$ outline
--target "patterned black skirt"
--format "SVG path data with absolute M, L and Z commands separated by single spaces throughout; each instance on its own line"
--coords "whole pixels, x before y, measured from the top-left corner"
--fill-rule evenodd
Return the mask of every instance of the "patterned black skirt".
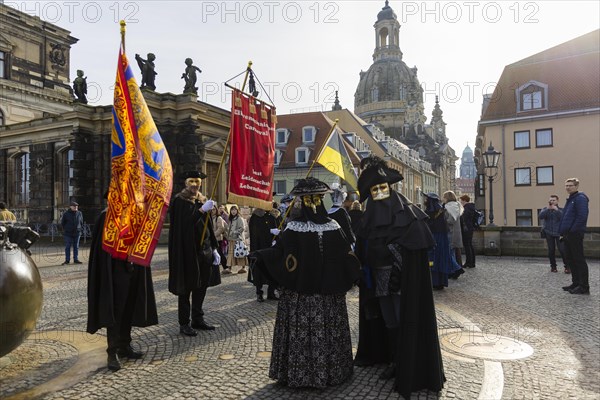
M 352 349 L 345 294 L 329 295 L 304 295 L 284 289 L 280 295 L 274 332 L 273 345 L 269 377 L 291 387 L 311 387 L 320 388 L 340 384 L 350 377 L 353 371 Z

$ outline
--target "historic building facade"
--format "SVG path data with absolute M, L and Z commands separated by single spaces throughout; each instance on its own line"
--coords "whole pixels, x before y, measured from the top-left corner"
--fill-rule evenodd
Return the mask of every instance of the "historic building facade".
M 64 29 L 0 4 L 0 133 L 0 197 L 17 216 L 20 222 L 26 223 L 42 231 L 51 229 L 72 199 L 78 202 L 86 223 L 93 223 L 100 210 L 104 208 L 103 194 L 110 179 L 112 116 L 112 105 L 100 106 L 83 104 L 74 100 L 70 84 L 70 47 L 78 41 Z M 209 193 L 213 186 L 229 130 L 231 112 L 197 101 L 197 95 L 162 93 L 143 89 L 144 96 L 171 158 L 175 176 L 173 193 L 177 193 L 184 185 L 178 177 L 185 170 L 200 169 L 208 174 L 202 190 Z M 221 173 L 214 198 L 218 201 L 225 201 L 225 168 Z M 106 68 L 117 68 L 113 63 L 108 63 Z
M 492 95 L 484 97 L 484 105 L 474 153 L 479 175 L 476 186 L 478 208 L 490 207 L 489 185 L 485 175 L 482 155 L 492 144 L 495 150 L 501 152 L 498 172 L 493 181 L 494 221 L 496 225 L 513 226 L 535 226 L 539 224 L 538 213 L 547 203 L 548 196 L 558 194 L 562 206 L 567 196 L 564 187 L 564 180 L 575 176 L 581 180 L 580 189 L 590 197 L 590 212 L 587 226 L 600 227 L 600 210 L 597 206 L 600 193 L 598 174 L 600 167 L 600 93 L 600 31 L 596 30 L 506 66 Z
M 403 60 L 403 54 L 400 48 L 400 24 L 395 13 L 386 0 L 385 5 L 378 15 L 374 26 L 376 35 L 373 63 L 366 72 L 360 71 L 360 80 L 355 93 L 355 113 L 366 122 L 374 125 L 381 129 L 388 135 L 400 141 L 412 149 L 418 151 L 421 158 L 431 164 L 435 173 L 439 176 L 439 187 L 435 191 L 439 193 L 455 189 L 456 162 L 457 158 L 453 149 L 449 146 L 446 134 L 446 124 L 443 120 L 441 108 L 437 97 L 430 124 L 426 124 L 427 118 L 424 112 L 423 90 L 418 79 L 416 66 L 410 69 Z

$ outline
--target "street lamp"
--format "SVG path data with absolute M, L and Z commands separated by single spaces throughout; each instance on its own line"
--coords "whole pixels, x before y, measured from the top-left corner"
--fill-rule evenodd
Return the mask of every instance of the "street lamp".
M 484 163 L 486 174 L 488 178 L 489 182 L 490 199 L 489 220 L 489 226 L 494 226 L 493 219 L 494 221 L 493 206 L 493 190 L 492 185 L 493 179 L 497 173 L 498 163 L 501 152 L 496 152 L 490 141 L 490 145 L 485 153 L 483 153 Z

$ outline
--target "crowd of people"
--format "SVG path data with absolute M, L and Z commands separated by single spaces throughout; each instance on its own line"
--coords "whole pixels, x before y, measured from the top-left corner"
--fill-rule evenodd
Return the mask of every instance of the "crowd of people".
M 290 193 L 270 210 L 254 209 L 246 221 L 235 204 L 227 208 L 205 197 L 200 191 L 204 173 L 192 170 L 184 175 L 185 188 L 174 196 L 170 206 L 169 251 L 169 291 L 178 297 L 179 333 L 197 337 L 198 331 L 216 329 L 205 318 L 203 304 L 208 288 L 221 284 L 221 275 L 246 273 L 256 289 L 257 302 L 265 302 L 263 286 L 267 285 L 267 300 L 278 300 L 269 377 L 287 386 L 321 388 L 342 383 L 352 375 L 354 368 L 387 364 L 379 379 L 394 379 L 394 387 L 405 399 L 418 390 L 440 391 L 446 381 L 439 342 L 433 292 L 447 287 L 450 279 L 456 279 L 468 268 L 476 267 L 473 234 L 478 225 L 477 211 L 466 194 L 458 198 L 451 190 L 441 195 L 425 192 L 422 206 L 413 203 L 391 187 L 404 179 L 400 173 L 388 167 L 385 161 L 374 155 L 362 160 L 358 186 L 360 197 L 345 210 L 346 190 L 338 184 L 329 185 L 315 178 L 300 179 Z M 88 332 L 94 333 L 103 327 L 107 327 L 108 367 L 112 372 L 121 369 L 121 358 L 139 358 L 144 356 L 132 347 L 131 327 L 158 324 L 150 269 L 112 258 L 102 249 L 101 242 L 104 212 L 97 221 L 90 254 Z M 558 197 L 554 195 L 540 214 L 549 246 L 555 243 L 572 272 L 573 283 L 563 289 L 575 294 L 589 293 L 588 275 L 582 245 L 588 198 L 578 190 L 578 181 L 572 178 L 565 183 L 569 198 L 564 209 L 557 207 Z M 356 356 L 353 360 L 346 294 L 355 285 L 359 290 L 359 338 Z M 323 200 L 330 195 L 333 206 L 327 210 Z M 551 250 L 551 270 L 556 271 L 556 260 Z M 462 248 L 467 259 L 463 264 Z

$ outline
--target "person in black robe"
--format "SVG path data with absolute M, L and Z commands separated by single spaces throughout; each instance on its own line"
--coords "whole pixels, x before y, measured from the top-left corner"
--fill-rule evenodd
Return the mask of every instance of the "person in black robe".
M 350 377 L 353 371 L 352 347 L 345 296 L 359 277 L 359 263 L 337 222 L 329 218 L 322 202 L 324 194 L 331 191 L 326 184 L 314 178 L 301 179 L 291 193 L 298 196 L 292 206 L 300 211 L 278 236 L 274 246 L 251 253 L 251 257 L 256 267 L 261 269 L 279 284 L 281 291 L 274 331 L 272 353 L 269 374 L 271 378 L 291 387 L 311 387 L 322 388 L 342 383 Z
M 220 257 L 218 253 L 218 243 L 215 236 L 211 221 L 207 216 L 214 205 L 213 200 L 206 200 L 199 190 L 202 180 L 206 175 L 197 171 L 189 171 L 184 174 L 185 182 L 185 188 L 176 195 L 170 206 L 170 223 L 168 249 L 169 259 L 169 278 L 168 287 L 170 292 L 178 296 L 178 318 L 181 334 L 189 336 L 197 336 L 195 329 L 206 330 L 215 330 L 214 326 L 208 324 L 204 318 L 203 304 L 208 287 L 220 284 L 220 276 L 218 269 L 220 262 Z M 190 294 L 192 299 L 191 306 L 191 327 L 190 324 Z
M 88 286 L 87 290 L 88 306 L 87 332 L 93 334 L 103 327 L 107 327 L 107 349 L 108 357 L 107 366 L 110 371 L 118 371 L 121 367 L 120 358 L 138 359 L 143 357 L 143 353 L 133 350 L 131 332 L 132 326 L 141 327 L 146 327 L 158 324 L 157 310 L 150 267 L 146 267 L 122 260 L 113 259 L 102 247 L 102 235 L 107 210 L 103 210 L 96 221 L 92 235 L 88 267 Z
M 278 228 L 279 224 L 277 220 L 273 214 L 257 207 L 253 212 L 249 219 L 250 250 L 251 252 L 271 247 L 274 237 L 273 230 Z M 264 302 L 264 296 L 263 285 L 267 283 L 267 299 L 272 300 L 279 300 L 275 293 L 276 288 L 276 284 L 266 276 L 259 269 L 255 269 L 251 267 L 248 276 L 248 281 L 252 283 L 256 288 L 257 302 Z
M 359 340 L 358 353 L 373 351 L 376 355 L 380 353 L 381 343 L 386 343 L 393 362 L 381 375 L 382 379 L 395 377 L 394 388 L 407 400 L 412 392 L 425 389 L 437 392 L 441 390 L 445 381 L 439 341 L 428 258 L 428 249 L 434 245 L 434 239 L 426 223 L 427 215 L 402 195 L 391 189 L 391 185 L 404 179 L 401 174 L 387 167 L 385 161 L 373 155 L 361 160 L 362 171 L 358 181 L 360 199 L 365 209 L 357 242 L 357 254 L 361 260 L 363 268 L 363 278 L 360 302 L 365 303 L 366 317 L 362 322 L 370 325 L 369 316 L 381 316 L 386 328 L 386 333 L 376 337 L 376 330 L 371 329 L 371 343 Z M 359 336 L 365 328 L 359 326 Z M 370 349 L 359 349 L 362 344 Z
M 333 203 L 331 208 L 328 211 L 328 215 L 338 223 L 342 229 L 348 242 L 352 245 L 355 243 L 355 234 L 351 227 L 351 220 L 349 214 L 342 206 L 343 203 L 346 198 L 347 194 L 344 187 L 340 186 L 337 182 L 331 185 L 332 192 L 330 195 Z

